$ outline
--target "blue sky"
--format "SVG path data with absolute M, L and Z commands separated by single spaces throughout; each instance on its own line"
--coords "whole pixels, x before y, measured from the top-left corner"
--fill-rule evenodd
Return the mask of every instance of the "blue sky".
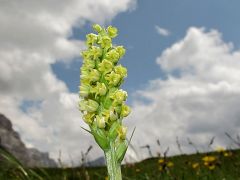
M 127 52 L 121 63 L 128 68 L 128 77 L 123 86 L 130 94 L 135 92 L 137 90 L 146 87 L 149 80 L 155 79 L 160 77 L 164 79 L 165 78 L 164 73 L 158 65 L 156 65 L 156 59 L 161 53 L 165 49 L 171 46 L 174 42 L 178 41 L 184 37 L 188 28 L 192 26 L 201 27 L 205 27 L 207 30 L 212 29 L 216 29 L 223 34 L 223 40 L 227 42 L 233 42 L 236 48 L 239 48 L 240 42 L 240 38 L 239 34 L 240 30 L 240 25 L 238 21 L 240 17 L 240 12 L 239 10 L 240 2 L 236 0 L 229 1 L 225 0 L 210 0 L 212 1 L 204 0 L 200 1 L 194 0 L 153 0 L 149 1 L 139 0 L 135 10 L 117 15 L 110 24 L 116 26 L 119 30 L 119 36 L 115 39 L 114 43 L 123 45 L 127 48 Z M 61 62 L 52 65 L 53 70 L 60 79 L 64 80 L 72 92 L 77 92 L 79 83 L 79 68 L 81 65 L 80 57 L 68 65 Z M 89 22 L 83 27 L 73 29 L 73 36 L 70 38 L 84 40 L 86 34 L 92 32 L 91 25 L 93 24 Z M 167 37 L 159 35 L 156 31 L 155 26 L 157 25 L 164 28 L 172 32 Z

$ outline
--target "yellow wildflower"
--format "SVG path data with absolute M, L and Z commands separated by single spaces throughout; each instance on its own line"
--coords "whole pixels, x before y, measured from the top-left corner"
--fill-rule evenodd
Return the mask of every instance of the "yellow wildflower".
M 158 162 L 159 163 L 161 164 L 164 163 L 164 159 L 159 159 Z
M 205 162 L 212 162 L 216 160 L 216 157 L 214 156 L 206 156 L 201 159 Z
M 199 167 L 199 163 L 193 163 L 192 166 L 193 169 L 197 169 Z
M 172 162 L 168 162 L 167 165 L 167 167 L 173 167 L 174 165 L 174 163 Z
M 214 170 L 215 169 L 215 165 L 211 165 L 208 167 L 210 170 Z

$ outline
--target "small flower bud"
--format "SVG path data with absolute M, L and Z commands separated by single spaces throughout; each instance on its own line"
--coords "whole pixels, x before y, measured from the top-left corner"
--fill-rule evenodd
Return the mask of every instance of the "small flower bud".
M 123 126 L 120 126 L 118 130 L 118 134 L 120 139 L 125 140 L 126 139 L 127 127 Z
M 121 76 L 119 74 L 112 72 L 111 73 L 106 75 L 105 79 L 107 80 L 109 85 L 111 85 L 116 86 L 119 82 L 121 78 Z
M 117 74 L 121 75 L 122 79 L 123 78 L 127 76 L 127 69 L 121 65 L 119 65 L 115 67 L 114 66 L 114 70 Z
M 118 118 L 117 112 L 116 114 L 114 111 L 115 110 L 110 110 L 110 120 L 113 121 L 117 120 Z
M 88 72 L 89 70 L 86 66 L 82 66 L 80 69 L 80 72 L 81 74 L 85 72 Z
M 107 59 L 114 63 L 118 62 L 118 61 L 120 57 L 119 58 L 119 53 L 114 49 L 113 49 L 106 54 L 106 59 Z
M 89 59 L 91 54 L 90 51 L 86 50 L 84 51 L 82 51 L 81 54 L 82 58 L 85 59 Z
M 113 66 L 112 62 L 109 61 L 105 59 L 99 64 L 99 68 L 98 68 L 100 72 L 104 73 L 105 74 L 111 71 L 112 71 Z
M 81 80 L 86 79 L 89 77 L 89 71 L 87 67 L 82 66 L 80 70 L 81 71 L 81 75 L 80 76 Z
M 107 36 L 104 36 L 100 38 L 99 42 L 102 48 L 108 49 L 112 46 L 111 42 L 112 44 L 111 38 Z
M 85 111 L 86 109 L 86 102 L 85 104 L 86 101 L 85 100 L 81 100 L 79 103 L 79 107 L 80 111 Z
M 88 47 L 89 45 L 89 47 L 93 45 L 93 44 L 97 42 L 97 38 L 98 39 L 96 34 L 91 33 L 87 35 L 86 36 L 86 40 L 87 38 L 86 43 Z
M 92 124 L 94 117 L 94 113 L 88 113 L 84 115 L 83 116 L 83 120 L 88 124 Z
M 100 95 L 101 96 L 105 95 L 107 91 L 106 85 L 104 83 L 100 83 L 98 81 L 96 87 L 94 87 L 93 92 L 95 92 L 95 93 Z
M 89 77 L 90 81 L 95 82 L 99 80 L 100 78 L 100 73 L 95 69 L 94 69 L 90 71 L 88 79 Z
M 131 110 L 130 107 L 124 104 L 123 103 L 121 111 L 121 115 L 122 117 L 126 117 L 130 114 Z
M 86 59 L 84 61 L 84 66 L 89 69 L 93 69 L 95 66 L 95 61 L 94 60 Z
M 127 96 L 127 92 L 122 90 L 122 89 L 115 91 L 113 95 L 111 97 L 114 101 L 115 103 L 120 104 L 124 101 L 126 100 Z
M 102 30 L 101 26 L 99 24 L 95 24 L 94 23 L 93 28 L 96 32 L 100 33 Z
M 96 118 L 97 126 L 100 128 L 105 128 L 105 118 L 102 116 L 98 116 L 97 114 Z
M 99 106 L 99 105 L 96 101 L 89 99 L 90 100 L 86 101 L 85 106 L 86 111 L 90 112 L 94 112 L 97 111 L 97 110 Z
M 122 46 L 118 46 L 115 48 L 118 53 L 120 57 L 120 58 L 124 56 L 126 51 L 124 47 Z
M 110 26 L 107 28 L 108 35 L 112 38 L 116 37 L 118 34 L 118 29 L 116 27 Z
M 93 59 L 97 59 L 98 58 L 102 55 L 102 51 L 99 47 L 93 46 L 91 49 L 91 54 L 93 58 Z
M 90 87 L 87 85 L 83 84 L 80 86 L 80 89 L 79 93 L 81 97 L 87 97 L 89 95 L 90 91 Z

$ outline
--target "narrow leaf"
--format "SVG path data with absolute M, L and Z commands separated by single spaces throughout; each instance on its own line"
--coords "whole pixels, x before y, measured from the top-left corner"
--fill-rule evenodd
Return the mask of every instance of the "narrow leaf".
M 85 128 L 81 126 L 81 128 L 91 134 L 92 134 L 92 132 Z

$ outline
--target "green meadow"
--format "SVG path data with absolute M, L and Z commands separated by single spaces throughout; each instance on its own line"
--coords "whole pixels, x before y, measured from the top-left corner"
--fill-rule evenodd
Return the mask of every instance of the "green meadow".
M 240 180 L 240 149 L 230 150 L 219 149 L 221 150 L 205 153 L 199 153 L 188 155 L 181 155 L 169 157 L 153 157 L 134 164 L 126 164 L 122 166 L 122 171 L 123 179 L 128 180 L 175 180 Z M 84 166 L 77 168 L 38 168 L 32 169 L 23 167 L 20 162 L 7 152 L 1 148 L 0 180 L 5 180 L 55 180 L 95 180 L 100 179 L 106 180 L 108 179 L 107 174 L 106 167 L 84 167 Z

